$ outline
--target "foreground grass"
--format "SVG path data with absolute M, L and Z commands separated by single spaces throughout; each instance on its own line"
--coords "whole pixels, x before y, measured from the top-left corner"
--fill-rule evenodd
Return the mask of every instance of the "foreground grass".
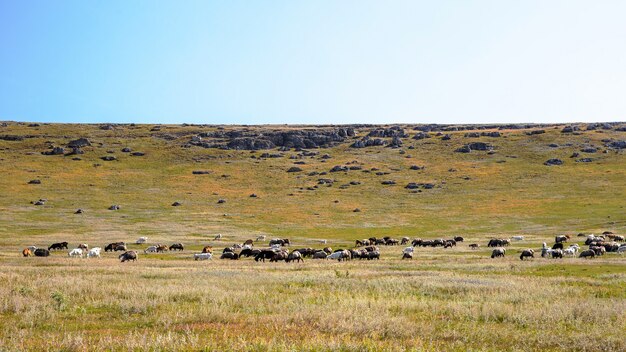
M 189 253 L 142 256 L 139 262 L 121 265 L 110 253 L 103 259 L 90 260 L 70 259 L 60 255 L 45 259 L 4 255 L 0 261 L 0 350 L 182 349 L 189 350 L 407 350 L 546 350 L 617 351 L 626 349 L 624 312 L 626 308 L 626 260 L 612 254 L 597 260 L 566 259 L 558 262 L 543 259 L 521 262 L 513 254 L 503 260 L 494 260 L 463 248 L 456 249 L 455 256 L 444 250 L 420 250 L 415 261 L 398 260 L 398 248 L 384 248 L 381 261 L 355 261 L 344 263 L 309 260 L 301 264 L 256 263 L 252 260 L 193 262 Z

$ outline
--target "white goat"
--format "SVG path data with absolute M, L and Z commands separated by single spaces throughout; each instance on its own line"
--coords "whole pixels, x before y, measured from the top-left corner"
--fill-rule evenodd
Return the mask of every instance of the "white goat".
M 73 257 L 83 257 L 83 250 L 79 248 L 74 248 L 76 249 L 72 249 L 68 254 L 68 256 Z
M 194 254 L 194 260 L 205 260 L 212 259 L 212 253 L 196 253 L 198 254 Z
M 100 247 L 95 247 L 91 249 L 90 249 L 88 253 L 87 252 L 87 256 L 88 258 L 95 257 L 100 257 L 101 249 Z

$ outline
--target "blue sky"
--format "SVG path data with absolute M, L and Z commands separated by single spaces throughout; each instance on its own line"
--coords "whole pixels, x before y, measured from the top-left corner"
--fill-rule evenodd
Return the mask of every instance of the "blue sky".
M 67 122 L 204 123 L 256 124 L 275 123 L 466 123 L 515 122 L 626 121 L 626 1 L 595 0 L 455 1 L 350 0 L 270 1 L 155 1 L 62 1 L 0 0 L 0 120 Z

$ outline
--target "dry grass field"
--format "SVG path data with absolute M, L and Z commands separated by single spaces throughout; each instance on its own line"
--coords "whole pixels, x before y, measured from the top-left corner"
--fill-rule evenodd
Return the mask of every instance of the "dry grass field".
M 197 133 L 219 130 L 219 126 L 179 126 L 115 125 L 107 131 L 97 125 L 29 124 L 9 122 L 0 126 L 0 136 L 28 136 L 20 141 L 0 140 L 0 350 L 66 351 L 117 350 L 320 351 L 441 351 L 626 351 L 626 256 L 612 253 L 590 260 L 576 258 L 519 260 L 519 250 L 553 243 L 555 235 L 566 234 L 583 247 L 584 238 L 576 234 L 626 233 L 626 161 L 623 149 L 607 148 L 609 141 L 626 140 L 626 133 L 614 129 L 560 133 L 563 126 L 543 127 L 545 134 L 527 135 L 528 129 L 501 129 L 502 137 L 465 138 L 466 131 L 450 131 L 449 141 L 430 131 L 431 138 L 419 140 L 404 138 L 402 148 L 375 147 L 350 148 L 351 139 L 332 148 L 312 149 L 317 155 L 298 158 L 298 150 L 226 150 L 186 145 Z M 414 260 L 401 260 L 401 246 L 381 246 L 381 260 L 328 261 L 307 259 L 304 263 L 257 263 L 253 259 L 194 261 L 192 255 L 208 244 L 221 253 L 222 248 L 259 236 L 291 238 L 292 248 L 325 246 L 318 241 L 324 238 L 332 248 L 352 248 L 356 239 L 388 236 L 430 239 L 463 236 L 466 241 L 453 248 L 416 248 Z M 148 244 L 129 246 L 140 251 L 138 262 L 120 263 L 116 254 L 104 253 L 102 258 L 68 258 L 67 251 L 58 251 L 46 258 L 23 258 L 20 251 L 29 244 L 44 248 L 54 242 L 69 241 L 71 249 L 82 243 L 101 247 L 116 240 L 132 243 L 140 236 L 148 236 Z M 50 145 L 63 146 L 81 136 L 91 140 L 81 156 L 41 155 Z M 490 259 L 487 240 L 522 235 L 525 240 L 511 244 L 504 259 Z M 149 244 L 184 242 L 184 252 L 143 254 Z M 457 148 L 479 140 L 494 145 L 494 152 L 455 153 Z M 225 129 L 301 129 L 307 126 L 230 126 Z M 434 188 L 412 192 L 404 187 L 411 182 L 434 184 Z M 328 173 L 336 165 L 360 166 L 361 170 Z M 376 126 L 356 126 L 358 140 Z M 146 154 L 138 157 L 120 151 L 124 146 Z M 544 166 L 551 157 L 565 161 L 561 166 Z M 332 186 L 317 184 L 320 178 L 334 179 Z M 264 152 L 284 154 L 278 158 L 260 157 Z M 580 152 L 590 145 L 598 149 L 596 153 Z M 480 250 L 469 250 L 468 243 L 480 243 Z M 111 204 L 120 204 L 120 211 L 107 210 Z M 106 155 L 115 155 L 116 161 L 102 161 Z M 396 185 L 381 185 L 381 181 L 394 180 Z M 293 165 L 304 171 L 287 173 Z M 46 198 L 45 206 L 30 204 Z M 593 162 L 574 162 L 588 156 Z M 411 170 L 412 165 L 425 166 L 423 170 Z M 412 138 L 412 126 L 403 126 Z M 210 171 L 200 175 L 191 173 L 196 170 Z

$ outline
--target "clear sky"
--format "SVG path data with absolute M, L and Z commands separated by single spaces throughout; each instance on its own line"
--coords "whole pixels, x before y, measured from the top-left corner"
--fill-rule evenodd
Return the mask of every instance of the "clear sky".
M 466 123 L 507 122 L 622 121 L 626 119 L 626 1 L 592 0 L 534 0 L 455 1 L 383 0 L 189 1 L 124 1 L 0 0 L 0 120 L 67 122 L 204 123 L 260 124 L 265 123 Z

